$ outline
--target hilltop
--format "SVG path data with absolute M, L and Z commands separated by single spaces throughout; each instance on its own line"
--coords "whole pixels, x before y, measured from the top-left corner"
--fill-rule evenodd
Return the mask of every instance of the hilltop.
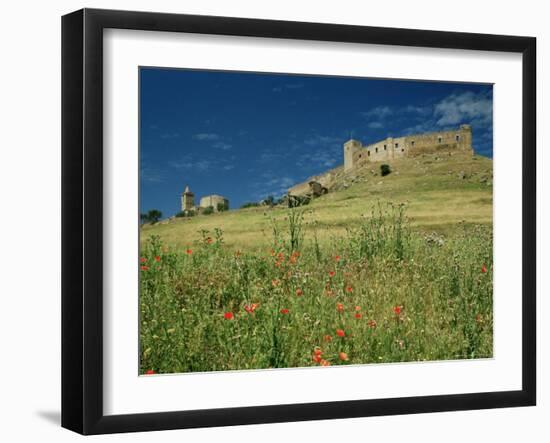
M 339 171 L 328 194 L 315 198 L 309 205 L 302 207 L 306 212 L 305 238 L 311 237 L 314 226 L 322 242 L 327 241 L 334 236 L 345 234 L 346 228 L 351 227 L 364 215 L 369 215 L 373 207 L 379 202 L 405 203 L 413 229 L 428 233 L 434 232 L 440 235 L 453 235 L 462 223 L 492 226 L 492 206 L 493 196 L 492 175 L 493 167 L 491 159 L 477 155 L 441 152 L 397 159 L 384 162 L 389 164 L 392 172 L 383 178 L 380 174 L 380 162 L 365 164 L 350 173 Z M 201 238 L 200 230 L 212 231 L 216 228 L 223 229 L 225 245 L 239 249 L 253 249 L 265 247 L 271 243 L 272 219 L 283 219 L 289 210 L 284 206 L 239 209 L 205 216 L 173 219 L 153 225 L 146 225 L 141 230 L 141 242 L 151 235 L 159 235 L 165 244 L 188 248 Z

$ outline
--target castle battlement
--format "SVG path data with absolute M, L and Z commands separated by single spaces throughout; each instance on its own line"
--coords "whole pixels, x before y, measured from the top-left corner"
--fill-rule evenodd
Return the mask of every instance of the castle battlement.
M 444 149 L 450 149 L 473 153 L 472 144 L 472 134 L 470 125 L 461 125 L 458 129 L 454 130 L 433 132 L 399 137 L 390 137 L 372 144 L 365 146 L 358 140 L 351 139 L 344 144 L 344 169 L 346 172 L 355 168 L 358 163 L 390 160 L 408 156 L 412 156 Z
M 344 143 L 343 147 L 344 165 L 309 178 L 304 182 L 296 184 L 287 191 L 292 195 L 302 195 L 311 192 L 310 182 L 315 181 L 324 187 L 330 189 L 339 174 L 351 172 L 364 163 L 388 161 L 405 157 L 412 157 L 426 153 L 432 153 L 440 151 L 459 151 L 473 155 L 472 142 L 472 133 L 470 125 L 465 124 L 454 130 L 432 132 L 399 137 L 390 137 L 365 146 L 359 140 L 351 139 Z

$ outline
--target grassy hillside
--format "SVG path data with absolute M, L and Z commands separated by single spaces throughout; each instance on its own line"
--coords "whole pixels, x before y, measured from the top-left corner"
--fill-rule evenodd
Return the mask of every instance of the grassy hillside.
M 394 172 L 384 178 L 377 174 L 380 165 L 373 165 L 339 179 L 333 191 L 302 208 L 255 208 L 173 221 L 143 228 L 140 264 L 140 372 L 144 374 L 316 366 L 482 358 L 493 356 L 492 250 L 492 161 L 479 157 L 437 157 L 432 155 L 390 163 Z
M 326 242 L 330 237 L 344 235 L 347 227 L 352 227 L 379 202 L 406 203 L 408 216 L 415 230 L 434 232 L 446 235 L 454 233 L 460 223 L 492 225 L 492 160 L 480 156 L 446 155 L 439 154 L 405 159 L 389 162 L 393 172 L 385 177 L 380 177 L 380 164 L 375 163 L 341 179 L 335 189 L 306 206 L 305 238 L 312 238 L 314 224 L 321 242 Z M 286 216 L 287 209 L 283 207 L 268 208 L 261 207 L 229 211 L 225 213 L 176 220 L 142 228 L 141 235 L 142 242 L 151 235 L 159 235 L 165 244 L 187 248 L 201 239 L 200 230 L 204 229 L 213 232 L 214 228 L 221 228 L 224 233 L 225 244 L 230 247 L 242 249 L 257 249 L 269 244 L 272 232 L 272 219 L 279 220 Z

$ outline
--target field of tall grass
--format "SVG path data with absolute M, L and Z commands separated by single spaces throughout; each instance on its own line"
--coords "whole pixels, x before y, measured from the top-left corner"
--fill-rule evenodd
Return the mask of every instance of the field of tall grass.
M 378 203 L 365 210 L 353 224 L 327 234 L 326 229 L 307 209 L 279 210 L 271 217 L 259 247 L 243 249 L 225 243 L 223 230 L 217 227 L 204 229 L 183 247 L 180 242 L 168 244 L 157 235 L 143 235 L 140 263 L 140 372 L 144 374 L 253 369 L 484 358 L 492 356 L 492 229 L 488 224 L 458 223 L 451 234 L 426 233 L 411 229 L 404 204 Z

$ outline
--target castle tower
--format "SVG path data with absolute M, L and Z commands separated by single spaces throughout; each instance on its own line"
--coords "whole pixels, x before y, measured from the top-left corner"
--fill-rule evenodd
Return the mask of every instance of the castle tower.
M 194 195 L 195 194 L 190 191 L 189 186 L 186 186 L 185 191 L 182 193 L 181 198 L 181 210 L 184 211 L 192 210 L 194 207 Z
M 458 147 L 467 151 L 471 151 L 472 155 L 474 153 L 472 143 L 472 130 L 470 125 L 466 124 L 462 124 L 459 129 L 460 133 L 459 140 L 457 140 Z
M 354 165 L 354 159 L 353 161 L 354 154 L 358 152 L 362 147 L 362 143 L 357 140 L 351 139 L 343 145 L 344 153 L 344 171 L 347 172 L 352 169 L 353 169 Z

